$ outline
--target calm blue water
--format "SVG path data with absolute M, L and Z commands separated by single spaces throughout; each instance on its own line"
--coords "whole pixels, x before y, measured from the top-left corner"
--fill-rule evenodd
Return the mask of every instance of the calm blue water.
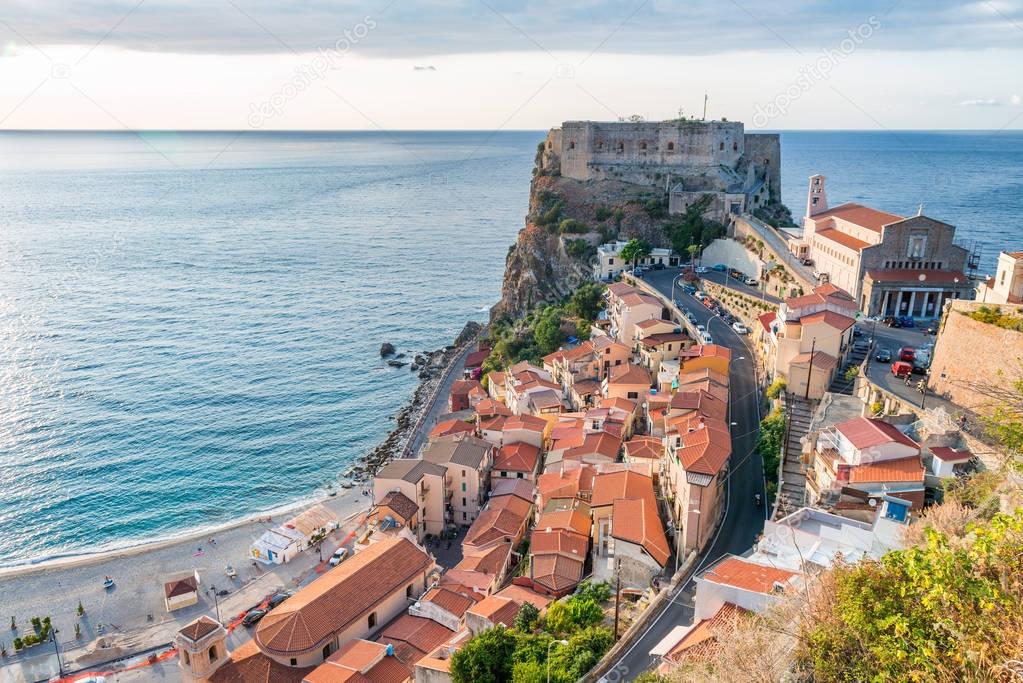
M 376 352 L 384 339 L 410 352 L 447 344 L 462 326 L 499 298 L 504 259 L 525 214 L 532 160 L 542 133 L 182 134 L 0 134 L 0 564 L 83 550 L 209 525 L 302 498 L 331 481 L 386 436 L 393 415 L 416 386 L 411 372 L 386 368 Z M 783 133 L 784 198 L 800 216 L 806 177 L 815 171 L 828 175 L 831 201 L 857 200 L 906 215 L 924 201 L 927 213 L 958 225 L 963 233 L 988 241 L 985 264 L 992 265 L 998 249 L 1023 244 L 1023 135 L 823 133 Z

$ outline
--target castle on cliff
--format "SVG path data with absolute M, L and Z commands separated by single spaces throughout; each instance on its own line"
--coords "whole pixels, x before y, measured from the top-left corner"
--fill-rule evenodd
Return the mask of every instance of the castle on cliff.
M 697 200 L 709 195 L 711 199 L 706 215 L 722 222 L 727 215 L 748 212 L 780 197 L 780 143 L 778 134 L 746 133 L 741 122 L 678 119 L 660 122 L 614 122 L 570 121 L 550 130 L 544 143 L 541 161 L 543 170 L 580 181 L 614 180 L 666 188 L 669 192 L 669 212 L 680 213 Z

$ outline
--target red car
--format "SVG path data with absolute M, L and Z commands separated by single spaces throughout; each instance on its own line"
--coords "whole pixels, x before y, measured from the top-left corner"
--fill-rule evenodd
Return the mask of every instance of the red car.
M 912 373 L 913 368 L 912 364 L 908 362 L 899 361 L 891 364 L 891 370 L 892 374 L 899 378 L 904 378 Z
M 915 350 L 911 347 L 901 347 L 899 354 L 899 359 L 908 363 L 912 363 L 915 359 Z

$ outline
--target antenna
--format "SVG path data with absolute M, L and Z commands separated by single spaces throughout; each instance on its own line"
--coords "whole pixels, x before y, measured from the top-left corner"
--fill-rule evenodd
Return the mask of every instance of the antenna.
M 703 116 L 702 120 L 706 121 L 706 111 L 707 107 L 708 95 L 706 91 L 705 92 L 704 105 L 703 112 Z
M 923 210 L 925 205 L 921 202 L 918 207 L 918 211 L 917 216 L 922 216 Z

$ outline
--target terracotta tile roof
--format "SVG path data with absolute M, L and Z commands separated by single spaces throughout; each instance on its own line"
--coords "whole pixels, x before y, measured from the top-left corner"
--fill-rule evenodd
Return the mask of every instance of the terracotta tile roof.
M 680 391 L 672 396 L 669 406 L 669 410 L 694 411 L 711 419 L 724 419 L 728 410 L 726 402 L 708 392 L 701 390 L 696 392 Z
M 659 309 L 661 308 L 660 302 L 652 296 L 642 292 L 637 291 L 621 295 L 619 298 L 623 306 L 631 308 L 642 305 L 655 306 Z
M 855 319 L 835 312 L 830 310 L 824 310 L 800 318 L 800 324 L 804 325 L 823 322 L 825 324 L 835 329 L 844 331 L 855 324 Z
M 508 372 L 513 376 L 526 372 L 532 373 L 538 376 L 543 376 L 539 374 L 543 372 L 541 368 L 539 368 L 528 361 L 523 360 L 513 365 L 508 368 Z
M 390 491 L 383 497 L 378 505 L 388 507 L 405 522 L 409 521 L 419 512 L 419 508 L 417 504 L 399 491 Z
M 597 456 L 616 461 L 621 445 L 621 438 L 606 432 L 598 432 L 585 435 L 581 445 L 568 449 L 562 457 L 566 460 L 584 460 L 589 457 Z
M 916 285 L 936 283 L 947 284 L 954 283 L 956 279 L 965 286 L 969 284 L 968 278 L 962 271 L 944 270 L 900 269 L 890 269 L 888 270 L 867 270 L 867 276 L 874 282 L 898 282 L 911 283 Z
M 198 582 L 194 576 L 189 576 L 180 579 L 169 581 L 164 584 L 165 596 L 169 598 L 177 597 L 198 592 Z
M 521 605 L 528 602 L 534 605 L 537 609 L 542 610 L 552 601 L 550 597 L 540 594 L 526 587 L 512 584 L 497 592 L 495 595 L 512 599 Z
M 441 437 L 431 442 L 422 453 L 422 458 L 427 461 L 443 465 L 444 464 L 451 463 L 479 470 L 492 447 L 492 445 L 486 441 L 468 434 L 457 434 L 449 436 Z
M 651 487 L 650 495 L 642 498 L 620 498 L 615 500 L 612 507 L 612 537 L 642 546 L 653 559 L 663 567 L 666 563 L 670 554 L 668 543 L 657 510 L 657 504 Z
M 507 627 L 512 627 L 521 605 L 512 599 L 505 597 L 499 597 L 492 594 L 470 609 L 469 613 L 482 617 L 495 625 L 502 624 Z
M 530 393 L 528 397 L 529 404 L 536 410 L 540 410 L 548 408 L 563 406 L 559 386 L 558 391 L 551 389 L 547 389 Z
M 811 220 L 818 221 L 827 218 L 837 218 L 874 231 L 879 232 L 886 225 L 903 220 L 903 217 L 864 206 L 857 203 L 848 202 L 811 216 Z
M 649 329 L 658 326 L 662 326 L 666 325 L 672 327 L 676 327 L 675 323 L 659 318 L 652 318 L 636 323 L 636 326 L 641 329 Z
M 641 385 L 649 387 L 651 383 L 650 374 L 645 368 L 629 363 L 612 367 L 608 381 L 611 384 L 629 385 L 627 384 Z
M 481 572 L 491 576 L 499 575 L 508 562 L 512 549 L 512 544 L 508 542 L 502 542 L 485 549 L 479 549 L 469 546 L 464 547 L 462 560 L 454 567 L 467 571 Z
M 458 617 L 462 616 L 468 608 L 475 604 L 475 600 L 466 595 L 442 586 L 430 589 L 422 599 L 422 602 L 429 602 L 434 604 L 448 612 Z
M 504 404 L 499 401 L 495 401 L 492 399 L 485 399 L 476 404 L 476 414 L 482 417 L 492 417 L 495 415 L 510 415 L 511 411 Z
M 599 381 L 586 379 L 573 382 L 570 389 L 577 395 L 581 397 L 591 395 L 595 393 L 599 393 L 601 389 Z
M 526 414 L 509 417 L 506 421 L 503 428 L 504 431 L 517 430 L 522 430 L 541 433 L 546 429 L 547 421 L 542 418 Z
M 567 556 L 585 559 L 588 549 L 588 537 L 576 532 L 565 529 L 553 529 L 549 531 L 539 527 L 532 532 L 530 543 L 530 551 L 536 554 L 562 554 Z
M 687 358 L 700 357 L 719 357 L 730 361 L 731 355 L 731 351 L 727 347 L 715 344 L 707 345 L 695 345 L 691 347 L 683 353 L 683 357 Z
M 787 308 L 795 310 L 814 305 L 832 304 L 850 310 L 856 310 L 856 304 L 850 294 L 830 283 L 813 288 L 811 293 L 802 296 L 786 298 L 784 302 Z
M 758 316 L 758 319 L 761 325 L 766 332 L 771 333 L 771 325 L 777 317 L 777 312 L 771 311 Z
M 685 634 L 665 655 L 666 659 L 676 662 L 691 661 L 712 657 L 725 644 L 720 640 L 727 642 L 728 636 L 736 630 L 752 613 L 731 603 L 726 602 L 711 618 L 702 620 L 691 626 Z
M 534 581 L 544 587 L 554 592 L 558 592 L 570 589 L 580 582 L 583 575 L 584 563 L 582 559 L 574 559 L 561 555 L 549 554 L 534 555 L 530 567 L 531 576 Z
M 506 373 L 499 371 L 492 371 L 487 374 L 488 384 L 503 385 L 506 377 Z
M 919 444 L 890 424 L 881 420 L 870 418 L 860 417 L 835 425 L 835 429 L 851 442 L 855 448 L 862 449 L 889 443 L 899 443 L 919 450 Z
M 254 637 L 263 651 L 283 656 L 299 653 L 315 648 L 369 611 L 379 603 L 434 566 L 432 558 L 420 548 L 406 539 L 398 537 L 379 540 L 357 553 L 348 560 L 315 580 L 268 614 L 259 623 Z
M 567 529 L 585 536 L 590 535 L 591 521 L 589 515 L 578 509 L 571 510 L 561 510 L 542 514 L 537 521 L 535 528 L 541 530 Z
M 570 448 L 582 445 L 584 443 L 586 435 L 582 426 L 573 423 L 571 426 L 563 425 L 554 427 L 551 433 L 551 442 L 549 450 L 554 451 L 564 450 Z
M 619 397 L 603 398 L 599 404 L 601 408 L 615 409 L 630 414 L 635 414 L 637 407 L 636 403 L 627 399 Z
M 524 528 L 532 507 L 530 503 L 514 496 L 503 496 L 491 500 L 470 526 L 463 541 L 463 545 L 481 547 L 506 538 L 517 539 Z
M 705 572 L 701 578 L 707 581 L 722 585 L 731 586 L 748 591 L 766 594 L 775 593 L 775 584 L 788 585 L 791 580 L 800 575 L 798 572 L 762 565 L 747 561 L 735 556 L 728 556 Z
M 440 584 L 451 587 L 456 590 L 474 592 L 481 595 L 481 598 L 488 594 L 494 583 L 494 576 L 479 571 L 453 568 L 441 575 Z
M 500 415 L 494 417 L 480 420 L 480 430 L 483 431 L 494 432 L 503 430 L 505 422 L 507 421 L 507 417 Z
M 482 350 L 469 353 L 466 357 L 464 367 L 470 369 L 480 367 L 490 354 L 490 350 Z
M 218 668 L 210 678 L 211 683 L 300 683 L 306 675 L 312 671 L 313 667 L 294 668 L 280 664 L 261 652 L 254 640 L 248 640 L 231 652 L 230 660 Z
M 200 640 L 220 627 L 220 624 L 207 616 L 203 615 L 188 624 L 179 630 L 178 633 L 194 642 Z
M 824 370 L 829 370 L 838 366 L 838 360 L 834 357 L 821 351 L 814 351 L 812 364 L 814 368 L 820 368 Z M 796 355 L 790 360 L 790 365 L 804 365 L 810 362 L 811 356 L 809 352 L 805 352 Z
M 679 381 L 680 385 L 685 385 L 692 382 L 701 382 L 707 380 L 711 381 L 722 387 L 729 387 L 729 376 L 725 373 L 719 372 L 710 368 L 702 368 L 700 369 L 680 372 L 679 377 Z
M 395 657 L 386 655 L 387 645 L 364 640 L 356 639 L 346 643 L 336 652 L 303 679 L 305 683 L 401 683 L 411 677 L 412 671 Z
M 968 450 L 957 450 L 947 447 L 931 447 L 929 450 L 934 457 L 945 462 L 964 462 L 970 460 L 973 456 L 972 452 Z
M 671 342 L 679 342 L 689 340 L 688 334 L 681 332 L 678 333 L 672 332 L 670 333 L 657 333 L 648 335 L 640 340 L 643 345 L 651 348 L 663 344 Z
M 648 492 L 653 497 L 653 486 L 651 478 L 630 470 L 623 470 L 614 472 L 598 474 L 595 478 L 591 503 L 592 508 L 610 505 L 618 498 L 643 498 Z
M 458 395 L 468 395 L 472 389 L 476 388 L 483 389 L 482 385 L 480 381 L 472 379 L 459 379 L 452 382 L 451 394 Z
M 675 453 L 683 467 L 687 471 L 713 476 L 718 474 L 727 463 L 731 454 L 731 437 L 726 424 L 720 420 L 700 418 L 693 416 L 686 422 L 677 424 L 678 434 L 682 445 L 676 449 Z
M 607 295 L 612 296 L 620 296 L 623 294 L 631 292 L 638 292 L 642 291 L 635 287 L 624 282 L 617 282 L 607 286 L 606 291 Z
M 858 465 L 850 468 L 849 483 L 908 482 L 918 482 L 922 484 L 924 480 L 924 468 L 920 457 L 916 455 L 909 457 Z
M 572 469 L 563 468 L 559 471 L 545 472 L 538 477 L 537 490 L 542 501 L 560 497 L 578 497 L 582 494 L 591 492 L 595 475 L 594 468 L 585 464 Z
M 398 458 L 384 465 L 375 475 L 375 479 L 400 479 L 416 485 L 425 475 L 430 475 L 444 477 L 447 470 L 441 465 L 419 459 L 412 459 Z
M 472 434 L 475 430 L 475 426 L 462 420 L 452 419 L 437 423 L 429 433 L 430 439 L 457 434 L 466 433 Z
M 407 666 L 411 667 L 417 661 L 454 636 L 454 631 L 428 618 L 416 616 L 406 613 L 398 617 L 384 628 L 380 634 L 378 641 L 382 643 L 395 645 L 396 655 Z M 406 645 L 408 648 L 399 648 L 399 645 Z
M 499 471 L 520 472 L 531 473 L 536 471 L 540 456 L 540 449 L 533 445 L 525 442 L 517 442 L 502 446 L 494 462 L 493 469 Z
M 492 482 L 491 499 L 497 498 L 501 496 L 515 496 L 523 500 L 532 502 L 534 498 L 534 490 L 533 483 L 527 479 L 509 478 L 497 478 Z
M 827 228 L 815 232 L 815 236 L 821 237 L 853 250 L 858 251 L 870 246 L 871 244 L 833 228 Z
M 625 454 L 628 459 L 641 458 L 659 460 L 663 453 L 663 444 L 661 440 L 655 437 L 643 436 L 635 436 L 624 444 Z

